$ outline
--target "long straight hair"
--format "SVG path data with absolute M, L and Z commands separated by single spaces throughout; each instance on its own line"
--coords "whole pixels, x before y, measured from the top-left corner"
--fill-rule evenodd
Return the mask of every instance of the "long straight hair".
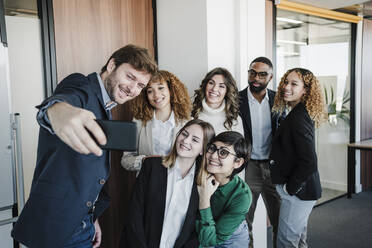
M 193 108 L 191 114 L 193 118 L 198 118 L 199 114 L 203 109 L 202 105 L 202 101 L 206 98 L 205 93 L 208 82 L 212 79 L 212 77 L 216 75 L 220 75 L 224 78 L 224 82 L 226 86 L 226 94 L 224 98 L 225 102 L 225 114 L 226 118 L 224 122 L 224 126 L 227 130 L 231 130 L 238 117 L 239 111 L 239 92 L 235 80 L 229 71 L 225 68 L 217 67 L 206 74 L 199 87 L 195 92 L 194 97 Z
M 180 134 L 188 127 L 192 125 L 197 125 L 201 127 L 203 131 L 203 149 L 202 153 L 203 155 L 198 155 L 197 159 L 196 157 L 197 162 L 202 162 L 202 160 L 204 153 L 205 155 L 207 145 L 209 142 L 215 135 L 214 129 L 211 124 L 208 123 L 199 119 L 195 119 L 188 121 L 178 132 L 172 148 L 170 153 L 168 155 L 164 156 L 162 160 L 162 164 L 167 168 L 172 168 L 174 165 L 176 160 L 177 154 L 177 142 L 176 142 Z

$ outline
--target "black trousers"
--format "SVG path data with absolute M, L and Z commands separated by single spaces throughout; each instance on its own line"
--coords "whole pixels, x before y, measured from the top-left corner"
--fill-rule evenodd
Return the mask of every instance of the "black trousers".
M 252 224 L 254 219 L 254 215 L 256 208 L 257 202 L 260 195 L 262 195 L 263 200 L 266 207 L 269 218 L 271 223 L 273 227 L 273 247 L 276 248 L 276 240 L 278 228 L 278 224 L 280 207 L 280 202 L 281 202 L 279 194 L 277 193 L 275 185 L 272 184 L 271 179 L 268 161 L 250 161 L 246 167 L 245 176 L 245 181 L 249 186 L 251 190 L 252 194 L 252 203 L 249 211 L 246 217 L 250 233 L 252 235 Z M 250 247 L 253 247 L 253 236 L 251 235 Z

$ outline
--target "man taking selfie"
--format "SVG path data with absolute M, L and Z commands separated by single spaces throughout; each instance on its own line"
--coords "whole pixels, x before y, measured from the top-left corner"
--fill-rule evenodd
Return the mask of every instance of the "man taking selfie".
M 37 119 L 40 125 L 37 160 L 29 198 L 12 231 L 12 235 L 16 240 L 30 248 L 71 247 L 99 247 L 101 240 L 101 233 L 97 218 L 109 206 L 109 198 L 103 188 L 109 175 L 110 167 L 110 159 L 109 152 L 101 149 L 95 140 L 102 146 L 106 143 L 105 135 L 95 119 L 111 120 L 111 108 L 134 98 L 141 92 L 158 68 L 146 49 L 131 45 L 127 45 L 113 53 L 102 69 L 100 73 L 92 73 L 87 76 L 77 73 L 69 75 L 58 84 L 52 96 L 43 101 L 38 107 Z

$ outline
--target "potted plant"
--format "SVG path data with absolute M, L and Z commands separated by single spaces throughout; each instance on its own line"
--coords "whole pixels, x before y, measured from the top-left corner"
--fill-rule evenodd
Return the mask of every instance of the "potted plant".
M 341 110 L 336 110 L 336 99 L 334 96 L 334 91 L 333 86 L 330 86 L 330 99 L 328 96 L 327 88 L 325 87 L 324 86 L 325 100 L 327 106 L 328 116 L 328 120 L 330 124 L 332 124 L 336 125 L 337 123 L 337 119 L 341 119 L 346 122 L 349 126 L 350 116 L 350 111 L 348 107 L 347 108 L 347 104 L 350 100 L 350 96 L 348 91 L 344 91 L 344 95 L 343 96 Z

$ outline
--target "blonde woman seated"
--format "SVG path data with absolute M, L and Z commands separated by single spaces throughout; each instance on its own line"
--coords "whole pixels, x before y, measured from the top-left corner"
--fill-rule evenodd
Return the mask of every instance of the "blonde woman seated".
M 239 115 L 239 97 L 237 85 L 231 73 L 225 68 L 218 67 L 207 73 L 205 77 L 202 81 L 199 89 L 195 90 L 194 100 L 193 104 L 192 117 L 207 121 L 214 127 L 216 134 L 226 131 L 236 131 L 240 133 L 244 136 L 243 126 L 241 117 Z
M 214 132 L 213 128 L 209 123 L 197 119 L 187 122 L 185 125 L 178 133 L 171 152 L 167 156 L 161 157 L 147 157 L 144 162 L 134 187 L 128 210 L 128 215 L 121 238 L 120 247 L 131 248 L 162 247 L 171 248 L 193 248 L 198 247 L 198 241 L 196 233 L 195 224 L 198 206 L 198 195 L 196 182 L 195 178 L 202 163 L 203 157 L 206 151 L 206 147 L 209 142 L 214 136 Z
M 137 123 L 138 133 L 138 152 L 124 152 L 122 157 L 121 164 L 125 169 L 133 171 L 139 171 L 141 167 L 143 158 L 149 155 L 156 155 L 160 156 L 167 155 L 170 151 L 177 133 L 190 118 L 191 102 L 185 85 L 174 75 L 167 71 L 161 70 L 151 79 L 149 83 L 139 96 L 134 99 L 132 103 L 132 108 L 134 119 L 133 121 Z

